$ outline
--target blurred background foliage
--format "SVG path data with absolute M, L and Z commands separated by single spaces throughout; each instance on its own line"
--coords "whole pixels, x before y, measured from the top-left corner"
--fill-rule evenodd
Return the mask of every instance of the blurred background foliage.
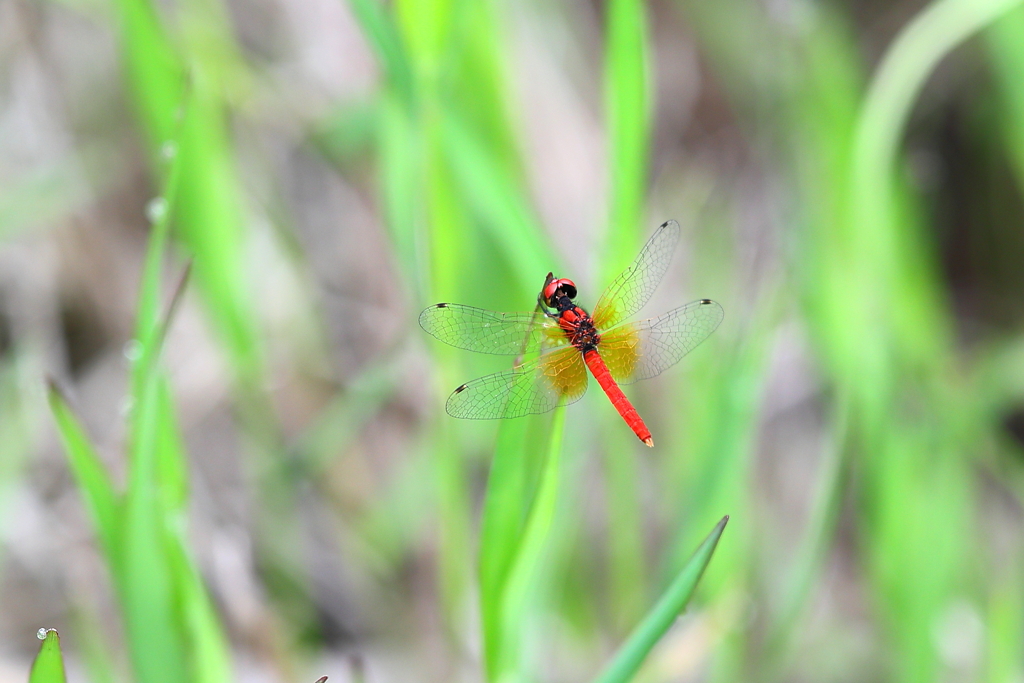
M 621 0 L 559 2 L 483 0 L 0 0 L 0 680 L 25 680 L 40 625 L 60 629 L 72 681 L 302 680 L 577 681 L 594 678 L 722 515 L 733 518 L 689 609 L 652 652 L 637 681 L 1024 681 L 1024 465 L 1024 8 L 1012 0 Z M 423 305 L 450 300 L 497 310 L 528 310 L 547 271 L 574 278 L 588 307 L 659 223 L 672 217 L 684 225 L 684 241 L 648 315 L 706 296 L 723 303 L 727 318 L 714 336 L 669 373 L 627 390 L 658 440 L 653 452 L 638 444 L 597 390 L 563 413 L 496 424 L 455 422 L 442 408 L 450 389 L 505 362 L 440 347 L 414 323 Z

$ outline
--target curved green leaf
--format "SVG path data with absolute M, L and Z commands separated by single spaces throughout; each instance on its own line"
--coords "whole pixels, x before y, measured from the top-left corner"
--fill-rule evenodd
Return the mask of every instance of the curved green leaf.
M 660 599 L 617 652 L 610 663 L 596 680 L 596 683 L 624 683 L 631 680 L 648 654 L 667 631 L 688 603 L 697 584 L 709 562 L 729 518 L 725 516 L 716 526 L 676 577 Z

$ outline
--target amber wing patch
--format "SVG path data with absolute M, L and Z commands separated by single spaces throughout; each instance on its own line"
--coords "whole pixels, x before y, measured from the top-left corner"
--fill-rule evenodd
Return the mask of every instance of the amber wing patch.
M 469 419 L 488 419 L 511 418 L 547 412 L 560 405 L 570 404 L 582 397 L 587 387 L 586 367 L 579 352 L 575 348 L 567 347 L 552 352 L 507 371 L 479 378 L 460 386 L 448 399 L 446 409 L 453 417 Z
M 639 331 L 634 324 L 624 324 L 602 335 L 599 347 L 599 351 L 613 378 L 618 383 L 628 382 L 632 380 L 642 353 L 642 346 Z

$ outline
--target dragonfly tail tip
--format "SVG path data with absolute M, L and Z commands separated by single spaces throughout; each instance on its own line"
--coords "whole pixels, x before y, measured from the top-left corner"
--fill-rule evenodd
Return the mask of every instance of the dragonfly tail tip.
M 654 445 L 653 438 L 649 436 L 648 438 L 644 439 L 643 438 L 643 443 L 649 447 L 653 447 Z

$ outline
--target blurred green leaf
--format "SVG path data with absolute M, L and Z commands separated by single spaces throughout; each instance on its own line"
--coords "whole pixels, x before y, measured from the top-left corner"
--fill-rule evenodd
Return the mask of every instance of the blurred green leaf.
M 1000 141 L 1006 144 L 1016 173 L 1018 185 L 1024 186 L 1024 90 L 1020 86 L 1021 75 L 1024 71 L 1024 8 L 1018 8 L 1008 12 L 992 24 L 985 32 L 986 43 L 1000 96 L 1000 103 L 1005 112 L 1003 116 L 1005 135 L 1000 136 Z
M 412 74 L 412 69 L 401 38 L 392 18 L 378 0 L 349 0 L 349 4 L 370 44 L 387 75 L 389 82 L 393 85 L 405 107 L 411 109 L 414 105 L 414 80 Z
M 626 683 L 632 679 L 649 653 L 672 625 L 688 603 L 698 582 L 706 569 L 729 518 L 727 515 L 720 521 L 671 583 L 662 596 L 620 648 L 601 674 L 595 679 L 596 683 Z
M 112 558 L 117 556 L 121 527 L 121 501 L 114 488 L 110 476 L 79 421 L 70 408 L 65 398 L 55 383 L 51 379 L 48 392 L 50 407 L 55 419 L 60 437 L 68 456 L 70 466 L 107 556 Z
M 323 153 L 344 170 L 352 161 L 372 151 L 374 145 L 381 135 L 381 118 L 384 114 L 386 96 L 378 96 L 359 101 L 344 103 L 335 110 L 334 114 L 327 119 L 312 132 L 312 140 Z
M 476 134 L 454 113 L 446 112 L 443 121 L 443 148 L 459 188 L 459 197 L 469 203 L 482 218 L 482 227 L 510 261 L 520 291 L 531 292 L 538 291 L 548 270 L 559 270 L 559 261 L 552 252 L 540 224 L 521 189 L 496 156 Z M 451 267 L 457 271 L 459 266 L 456 262 Z
M 636 437 L 618 421 L 606 420 L 601 423 L 602 435 L 604 477 L 607 494 L 606 511 L 608 566 L 608 595 L 614 624 L 620 633 L 632 626 L 641 614 L 647 598 L 647 572 L 645 560 L 644 533 L 640 468 Z
M 117 0 L 121 45 L 137 110 L 147 135 L 152 168 L 158 177 L 165 175 L 167 143 L 172 141 L 175 163 L 181 167 L 175 206 L 179 235 L 196 257 L 196 275 L 226 346 L 240 382 L 251 391 L 256 391 L 262 371 L 262 359 L 248 299 L 249 285 L 246 276 L 242 206 L 221 99 L 225 93 L 216 91 L 217 80 L 208 69 L 193 68 L 179 52 L 149 0 Z M 187 106 L 182 106 L 185 92 L 189 94 Z
M 396 0 L 394 7 L 395 20 L 414 67 L 415 78 L 424 86 L 436 86 L 436 80 L 440 73 L 441 62 L 450 51 L 452 40 L 462 37 L 455 29 L 459 24 L 454 20 L 463 5 L 455 0 Z
M 421 180 L 418 166 L 422 142 L 414 122 L 395 96 L 383 96 L 378 132 L 380 168 L 377 183 L 382 196 L 383 216 L 390 233 L 397 259 L 406 275 L 407 286 L 412 292 L 430 292 L 429 269 L 422 254 L 422 229 L 420 217 L 419 185 Z
M 1018 581 L 1020 561 L 1019 555 L 1011 560 L 1008 567 L 1001 567 L 999 574 L 992 583 L 985 623 L 987 634 L 986 641 L 987 645 L 986 680 L 995 683 L 1001 681 L 1012 681 L 1024 675 L 1024 665 L 1021 658 L 1022 648 L 1021 644 L 1024 640 L 1024 601 Z
M 539 436 L 534 429 L 542 423 L 541 419 L 504 420 L 499 429 L 499 438 L 489 474 L 481 521 L 479 561 L 480 596 L 486 673 L 489 680 L 496 681 L 517 669 L 524 615 L 537 580 L 536 570 L 541 561 L 554 519 L 557 493 L 560 485 L 561 449 L 566 411 L 562 408 L 555 411 L 539 482 L 534 482 L 530 471 L 533 461 L 526 455 Z
M 627 267 L 641 240 L 647 184 L 650 113 L 650 90 L 648 82 L 648 39 L 645 3 L 640 0 L 613 0 L 606 4 L 604 83 L 604 112 L 608 154 L 609 190 L 608 218 L 602 249 L 601 270 L 604 282 L 609 282 Z M 607 503 L 609 523 L 609 591 L 615 623 L 622 628 L 633 622 L 644 601 L 644 560 L 638 491 L 638 462 L 628 436 L 614 425 L 604 424 L 612 430 L 604 438 L 606 478 L 609 494 Z
M 147 0 L 116 0 L 114 4 L 119 15 L 122 53 L 128 83 L 133 90 L 135 105 L 148 137 L 151 159 L 158 168 L 163 143 L 172 138 L 181 97 L 185 84 L 185 70 L 173 45 L 162 29 L 159 17 L 153 5 Z
M 523 454 L 531 419 L 521 420 L 504 420 L 499 424 L 498 439 L 491 465 L 481 514 L 478 569 L 485 669 L 488 680 L 497 680 L 504 666 L 502 600 L 508 575 L 514 563 L 531 496 L 529 489 Z
M 563 407 L 555 410 L 551 423 L 549 443 L 540 476 L 526 522 L 519 537 L 513 564 L 510 566 L 501 597 L 501 612 L 502 650 L 509 655 L 520 652 L 522 639 L 527 631 L 524 627 L 528 613 L 535 605 L 545 579 L 538 571 L 543 567 L 555 519 L 559 495 L 563 489 L 562 468 L 562 444 L 567 410 Z
M 915 360 L 943 357 L 949 342 L 927 253 L 912 231 L 916 221 L 899 220 L 909 208 L 909 201 L 894 192 L 894 171 L 900 144 L 912 106 L 938 62 L 955 47 L 1016 4 L 1020 0 L 937 0 L 922 11 L 900 32 L 885 55 L 868 89 L 853 136 L 850 207 L 854 254 L 871 268 L 860 267 L 859 295 L 849 302 L 847 314 L 860 330 L 883 330 L 876 339 L 884 341 L 886 334 L 895 334 L 893 341 Z M 881 351 L 873 351 L 858 344 L 862 361 L 855 371 L 883 388 L 895 378 Z M 881 407 L 872 420 L 884 420 Z
M 119 679 L 115 673 L 117 654 L 117 649 L 114 644 L 114 634 L 104 629 L 96 628 L 97 624 L 104 622 L 95 606 L 79 604 L 72 613 L 73 619 L 72 629 L 76 636 L 77 654 L 81 661 L 82 668 L 89 683 L 116 683 Z
M 647 179 L 649 132 L 649 94 L 647 64 L 647 37 L 645 3 L 640 0 L 611 0 L 607 5 L 605 84 L 605 112 L 609 153 L 610 197 L 609 218 L 603 263 L 604 278 L 609 281 L 630 264 L 630 255 L 640 243 L 640 239 Z
M 168 535 L 169 561 L 172 571 L 175 594 L 180 602 L 180 609 L 182 616 L 181 628 L 185 633 L 191 658 L 191 676 L 189 680 L 198 683 L 219 683 L 232 680 L 231 649 L 215 606 L 204 584 L 202 575 L 188 551 L 187 530 L 183 516 L 173 519 Z
M 179 597 L 175 589 L 176 578 L 170 555 L 172 550 L 167 537 L 168 512 L 163 505 L 164 499 L 159 478 L 160 434 L 167 429 L 160 424 L 169 417 L 160 412 L 160 384 L 155 366 L 150 364 L 134 398 L 131 448 L 124 519 L 122 594 L 126 633 L 135 670 L 141 683 L 175 683 L 189 680 L 187 648 L 179 611 Z M 151 351 L 143 349 L 142 356 L 149 358 Z M 157 344 L 152 336 L 149 343 Z
M 177 420 L 170 383 L 166 377 L 161 376 L 155 379 L 158 383 L 156 399 L 157 403 L 156 412 L 158 416 L 157 432 L 155 436 L 157 447 L 157 471 L 162 507 L 168 515 L 181 514 L 185 512 L 188 500 L 188 465 L 181 434 Z
M 29 683 L 64 683 L 66 679 L 58 632 L 54 629 L 47 629 L 30 673 Z
M 0 193 L 0 236 L 6 239 L 13 238 L 37 226 L 45 226 L 63 219 L 70 213 L 78 209 L 87 202 L 89 194 L 75 159 L 66 159 L 46 167 L 32 170 L 8 180 Z

